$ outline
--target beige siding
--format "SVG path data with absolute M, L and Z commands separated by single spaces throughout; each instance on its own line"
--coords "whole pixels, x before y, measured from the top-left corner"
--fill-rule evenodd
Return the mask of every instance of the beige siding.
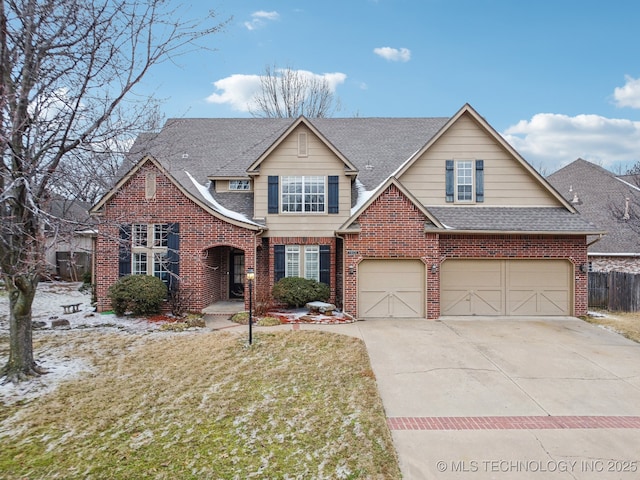
M 260 218 L 266 218 L 268 229 L 265 235 L 270 237 L 291 236 L 324 237 L 334 235 L 335 230 L 339 227 L 349 218 L 351 205 L 351 182 L 350 177 L 346 176 L 344 163 L 314 134 L 302 124 L 290 134 L 260 165 L 260 175 L 254 178 L 255 217 Z M 270 175 L 280 176 L 285 175 L 324 176 L 335 175 L 339 176 L 339 214 L 322 213 L 318 214 L 267 214 L 267 193 L 268 179 Z M 302 157 L 298 156 L 298 132 L 307 132 L 307 156 Z
M 513 157 L 490 135 L 486 132 L 469 115 L 464 115 L 402 175 L 399 181 L 425 205 L 446 205 L 445 196 L 445 160 L 484 160 L 484 206 L 559 206 L 559 202 L 520 162 Z

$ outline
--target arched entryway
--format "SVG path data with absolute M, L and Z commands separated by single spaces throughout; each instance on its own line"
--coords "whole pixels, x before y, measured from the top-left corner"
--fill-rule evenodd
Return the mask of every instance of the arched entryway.
M 216 304 L 215 303 L 232 301 L 243 302 L 244 296 L 245 270 L 245 253 L 242 249 L 229 245 L 218 245 L 210 248 L 203 251 L 203 276 L 202 280 L 203 296 L 206 305 Z

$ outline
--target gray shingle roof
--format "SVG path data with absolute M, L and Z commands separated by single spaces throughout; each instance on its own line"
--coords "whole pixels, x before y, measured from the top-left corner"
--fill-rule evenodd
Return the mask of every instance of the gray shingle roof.
M 545 207 L 486 207 L 478 206 L 474 207 L 447 206 L 443 207 L 428 207 L 429 211 L 442 223 L 448 228 L 457 230 L 500 231 L 530 233 L 535 232 L 560 233 L 596 232 L 597 228 L 580 215 L 572 213 L 562 207 L 553 208 Z
M 607 235 L 597 242 L 589 247 L 589 253 L 640 253 L 640 191 L 632 185 L 633 178 L 625 177 L 626 183 L 617 178 L 615 174 L 599 166 L 582 159 L 577 160 L 548 176 L 547 179 L 567 200 L 572 201 L 576 195 L 578 200 L 574 205 L 579 212 L 601 229 L 607 231 Z M 626 198 L 629 198 L 629 211 L 631 219 L 627 221 L 623 219 Z
M 203 185 L 209 176 L 246 176 L 246 169 L 279 138 L 296 119 L 232 118 L 191 118 L 187 119 L 169 119 L 159 134 L 141 136 L 135 143 L 128 156 L 127 169 L 137 162 L 144 153 L 149 153 L 171 172 L 186 170 Z M 309 120 L 329 142 L 360 170 L 358 177 L 367 189 L 372 189 L 387 179 L 389 175 L 437 133 L 449 119 L 445 118 L 325 118 Z
M 159 133 L 140 136 L 133 146 L 123 167 L 125 172 L 146 154 L 150 154 L 163 165 L 182 186 L 197 198 L 207 202 L 186 173 L 187 172 L 202 185 L 206 184 L 209 177 L 246 177 L 248 167 L 273 145 L 297 119 L 234 118 L 192 118 L 187 119 L 170 119 Z M 372 190 L 387 180 L 389 176 L 438 133 L 449 119 L 439 117 L 435 118 L 339 118 L 307 119 L 333 147 L 358 169 L 358 179 L 366 190 Z M 483 230 L 529 232 L 583 232 L 596 230 L 587 221 L 563 208 L 498 208 L 478 207 L 472 208 L 457 206 L 430 208 L 431 212 L 443 223 L 452 228 L 463 230 Z M 252 194 L 223 194 L 211 192 L 217 201 L 230 210 L 252 217 Z

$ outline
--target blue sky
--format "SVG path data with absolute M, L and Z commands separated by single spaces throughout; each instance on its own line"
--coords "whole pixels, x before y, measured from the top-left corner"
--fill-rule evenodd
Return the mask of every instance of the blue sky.
M 206 8 L 194 5 L 188 15 L 199 14 L 212 7 L 220 20 L 233 17 L 224 30 L 208 39 L 206 44 L 215 51 L 198 51 L 157 67 L 147 77 L 144 85 L 164 100 L 163 111 L 167 117 L 248 117 L 247 104 L 266 65 L 288 66 L 327 77 L 343 107 L 333 116 L 388 117 L 450 116 L 468 102 L 534 166 L 547 174 L 580 157 L 616 171 L 640 160 L 640 3 L 635 0 L 540 0 L 533 2 L 514 0 L 220 0 L 206 3 Z

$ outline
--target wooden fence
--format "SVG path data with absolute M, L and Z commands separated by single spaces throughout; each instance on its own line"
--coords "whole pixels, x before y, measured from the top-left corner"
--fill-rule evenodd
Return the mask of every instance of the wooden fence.
M 613 311 L 640 311 L 640 275 L 620 272 L 590 272 L 588 275 L 588 303 L 589 307 L 607 309 Z

